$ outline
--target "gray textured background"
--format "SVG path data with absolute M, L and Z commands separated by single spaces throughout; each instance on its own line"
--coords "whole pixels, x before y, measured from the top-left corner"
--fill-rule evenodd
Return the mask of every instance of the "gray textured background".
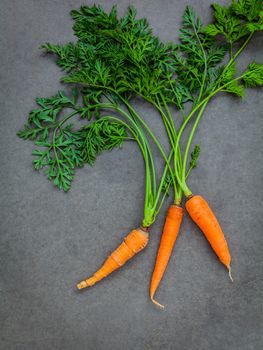
M 147 350 L 167 349 L 180 350 L 261 350 L 263 346 L 263 283 L 262 279 L 263 257 L 263 218 L 262 195 L 263 164 L 262 159 L 263 139 L 262 96 L 259 90 L 248 90 L 244 100 L 219 95 L 210 103 L 196 138 L 201 141 L 201 155 L 199 165 L 190 180 L 192 191 L 203 194 L 211 204 L 223 227 L 232 253 L 234 284 L 229 281 L 226 271 L 218 261 L 198 229 L 186 217 L 166 274 L 157 295 L 158 300 L 166 304 L 166 311 L 157 310 L 148 299 L 148 287 L 164 217 L 165 207 L 152 229 L 148 248 L 121 270 L 95 287 L 82 293 L 75 291 L 74 284 L 96 270 L 125 234 L 138 225 L 142 217 L 144 188 L 143 163 L 136 146 L 128 143 L 124 148 L 100 156 L 93 169 L 87 167 L 78 171 L 71 192 L 65 194 L 54 189 L 43 175 L 33 171 L 31 164 L 33 143 L 19 140 L 14 133 L 24 124 L 28 111 L 34 107 L 33 97 L 53 95 L 60 87 L 59 80 L 61 73 L 49 57 L 43 56 L 38 48 L 40 44 L 47 41 L 63 43 L 73 39 L 69 11 L 83 3 L 78 0 L 1 0 L 1 117 L 0 121 L 1 189 L 0 283 L 0 350 L 71 350 L 75 349 L 102 350 L 108 349 Z M 179 23 L 186 2 L 181 0 L 137 1 L 132 2 L 137 6 L 139 14 L 148 18 L 156 33 L 165 41 L 177 39 Z M 242 56 L 239 67 L 244 67 L 253 59 L 262 60 L 262 36 L 257 36 Z M 164 135 L 159 116 L 146 105 L 138 101 L 137 105 L 159 136 Z M 188 4 L 196 5 L 205 20 L 210 19 L 209 1 L 188 0 Z M 130 2 L 118 1 L 121 15 Z M 107 10 L 117 0 L 102 0 Z

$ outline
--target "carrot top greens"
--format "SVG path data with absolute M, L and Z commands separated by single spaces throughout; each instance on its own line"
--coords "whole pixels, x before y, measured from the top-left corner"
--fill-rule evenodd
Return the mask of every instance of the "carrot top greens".
M 70 13 L 74 21 L 73 29 L 78 41 L 62 45 L 47 43 L 41 46 L 46 53 L 54 54 L 57 58 L 56 64 L 66 72 L 62 82 L 75 85 L 70 96 L 61 91 L 53 97 L 35 99 L 39 107 L 30 112 L 27 124 L 18 134 L 21 138 L 33 140 L 39 148 L 32 153 L 37 157 L 33 161 L 35 169 L 45 168 L 45 174 L 58 188 L 68 191 L 74 176 L 75 168 L 80 167 L 85 163 L 92 165 L 100 152 L 121 146 L 123 142 L 129 140 L 137 142 L 145 163 L 145 201 L 143 225 L 147 227 L 152 224 L 172 186 L 174 193 L 174 202 L 180 205 L 183 193 L 187 196 L 192 194 L 186 182 L 191 171 L 196 165 L 200 150 L 199 144 L 191 151 L 192 141 L 199 122 L 208 102 L 219 92 L 226 92 L 242 97 L 245 87 L 254 87 L 263 84 L 263 65 L 252 61 L 243 73 L 236 75 L 236 61 L 251 39 L 255 32 L 263 29 L 262 0 L 234 0 L 228 8 L 217 4 L 212 5 L 214 18 L 214 22 L 204 27 L 201 20 L 191 7 L 187 6 L 184 15 L 178 43 L 164 43 L 154 35 L 146 19 L 136 19 L 136 10 L 130 6 L 125 16 L 118 18 L 116 5 L 108 14 L 99 6 L 84 6 Z M 148 102 L 158 111 L 164 124 L 171 148 L 169 153 L 165 154 L 162 145 L 144 119 L 136 110 L 136 96 Z M 164 161 L 164 167 L 162 177 L 157 181 L 152 144 L 157 147 Z M 181 137 L 188 123 L 193 117 L 194 121 L 184 151 L 180 146 Z M 89 122 L 86 126 L 79 126 L 78 119 L 83 119 Z M 177 118 L 176 125 L 181 124 L 179 129 L 174 125 Z M 187 113 L 183 107 L 188 104 Z M 189 163 L 189 152 L 192 158 Z

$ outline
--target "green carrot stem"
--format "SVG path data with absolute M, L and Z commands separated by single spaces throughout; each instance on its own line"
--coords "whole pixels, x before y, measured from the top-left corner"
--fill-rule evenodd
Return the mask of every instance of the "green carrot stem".
M 203 104 L 198 114 L 196 119 L 189 136 L 185 151 L 183 161 L 183 171 L 182 169 L 183 176 L 182 180 L 184 185 L 187 187 L 186 184 L 186 179 L 187 175 L 186 170 L 188 156 L 192 141 L 197 128 L 198 124 L 206 106 L 208 102 L 207 100 L 207 102 Z

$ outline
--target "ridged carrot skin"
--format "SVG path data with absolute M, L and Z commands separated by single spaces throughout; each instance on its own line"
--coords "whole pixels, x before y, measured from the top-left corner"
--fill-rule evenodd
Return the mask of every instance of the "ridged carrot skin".
M 123 241 L 107 259 L 102 266 L 98 271 L 94 273 L 94 275 L 87 279 L 80 282 L 77 286 L 78 289 L 81 289 L 93 286 L 93 285 L 101 280 L 125 264 L 129 260 L 138 253 L 145 248 L 148 242 L 148 232 L 141 228 L 139 228 L 130 232 L 124 239 Z
M 150 297 L 153 302 L 158 306 L 163 307 L 163 305 L 159 304 L 154 298 L 155 293 L 158 287 L 163 276 L 171 255 L 175 242 L 177 238 L 182 221 L 183 217 L 183 211 L 182 207 L 175 205 L 171 205 L 168 210 L 163 231 L 156 259 L 154 270 L 152 276 L 150 287 Z
M 202 231 L 209 242 L 211 246 L 220 260 L 228 269 L 230 271 L 231 258 L 227 243 L 222 230 L 213 212 L 203 197 L 199 195 L 195 195 L 189 199 L 186 203 L 186 208 L 193 221 L 197 224 Z

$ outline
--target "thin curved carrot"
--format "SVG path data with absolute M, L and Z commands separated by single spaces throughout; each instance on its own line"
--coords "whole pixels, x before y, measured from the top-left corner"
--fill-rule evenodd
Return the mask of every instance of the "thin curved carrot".
M 186 208 L 193 221 L 197 224 L 204 234 L 216 254 L 221 262 L 226 266 L 229 271 L 229 275 L 232 281 L 231 270 L 231 257 L 225 237 L 223 232 L 213 212 L 203 197 L 199 195 L 195 195 L 189 199 L 186 203 Z
M 96 283 L 103 279 L 126 263 L 129 260 L 138 253 L 145 248 L 148 242 L 148 232 L 144 228 L 140 228 L 130 232 L 124 239 L 123 241 L 107 259 L 102 266 L 98 271 L 94 273 L 94 275 L 87 279 L 80 282 L 77 286 L 78 289 L 81 289 L 93 286 Z
M 164 306 L 156 301 L 154 298 L 155 293 L 159 285 L 164 273 L 173 249 L 176 239 L 178 235 L 181 224 L 183 217 L 183 209 L 176 205 L 171 205 L 168 210 L 163 231 L 156 259 L 156 261 L 151 281 L 150 288 L 150 297 L 153 303 L 163 308 Z

